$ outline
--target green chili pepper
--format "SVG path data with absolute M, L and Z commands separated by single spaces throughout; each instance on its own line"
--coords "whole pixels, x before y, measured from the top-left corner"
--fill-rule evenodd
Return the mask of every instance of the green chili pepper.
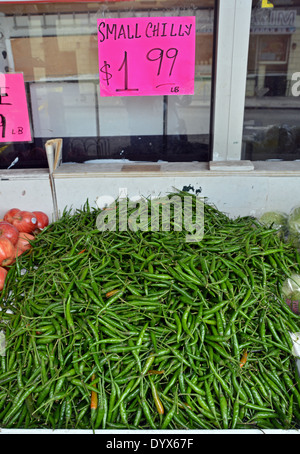
M 1 357 L 0 380 L 0 420 L 8 428 L 126 429 L 208 430 L 219 428 L 296 428 L 299 420 L 300 388 L 295 368 L 290 332 L 300 331 L 299 319 L 282 299 L 281 288 L 287 274 L 300 273 L 299 253 L 275 234 L 275 230 L 266 228 L 251 216 L 232 219 L 206 202 L 203 207 L 206 225 L 203 239 L 196 244 L 185 241 L 185 231 L 178 230 L 178 220 L 171 209 L 170 231 L 150 231 L 146 221 L 143 231 L 121 230 L 98 232 L 95 219 L 101 210 L 91 208 L 88 203 L 82 209 L 62 212 L 60 219 L 38 234 L 29 254 L 24 254 L 10 268 L 6 285 L 0 296 L 1 315 L 0 330 L 5 331 L 6 356 Z M 187 201 L 195 208 L 198 197 L 179 190 L 175 196 Z M 92 391 L 97 393 L 97 410 L 90 410 Z M 240 368 L 240 358 L 244 349 L 248 354 L 246 367 Z M 156 405 L 159 401 L 167 413 L 158 412 Z M 122 205 L 116 203 L 117 214 L 122 212 Z M 151 213 L 151 199 L 144 212 Z

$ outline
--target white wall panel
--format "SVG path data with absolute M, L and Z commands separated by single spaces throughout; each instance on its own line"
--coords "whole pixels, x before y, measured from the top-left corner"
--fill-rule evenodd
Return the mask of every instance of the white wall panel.
M 219 11 L 217 39 L 217 48 L 216 63 L 217 67 L 216 82 L 214 96 L 215 102 L 213 124 L 214 128 L 213 147 L 213 160 L 236 160 L 241 159 L 243 123 L 245 99 L 249 40 L 252 0 L 220 0 Z
M 288 164 L 285 171 L 282 163 L 255 163 L 254 171 L 210 171 L 205 169 L 205 164 L 194 163 L 188 164 L 182 163 L 179 168 L 168 164 L 162 166 L 163 174 L 159 176 L 145 172 L 144 174 L 134 172 L 128 175 L 120 171 L 118 176 L 111 174 L 109 169 L 103 173 L 93 173 L 89 176 L 85 173 L 73 174 L 72 178 L 56 175 L 55 182 L 59 210 L 62 211 L 66 207 L 80 208 L 88 199 L 91 206 L 96 206 L 97 197 L 110 196 L 117 199 L 120 190 L 126 189 L 129 197 L 142 196 L 146 197 L 163 195 L 174 190 L 190 187 L 202 197 L 206 197 L 209 202 L 215 204 L 218 209 L 233 217 L 251 215 L 259 217 L 263 212 L 271 210 L 278 210 L 288 213 L 296 204 L 300 205 L 300 187 L 299 183 L 300 171 L 300 165 L 298 171 L 290 170 Z M 273 164 L 273 172 L 268 170 L 270 164 Z
M 6 211 L 7 211 L 11 208 L 18 208 L 22 210 L 35 211 L 44 211 L 48 216 L 51 221 L 53 218 L 53 203 L 48 172 L 38 171 L 14 171 L 12 172 L 0 170 L 0 219 L 2 219 Z

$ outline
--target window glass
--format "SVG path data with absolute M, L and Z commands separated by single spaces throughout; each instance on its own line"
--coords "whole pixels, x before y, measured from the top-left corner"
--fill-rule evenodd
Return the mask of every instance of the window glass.
M 300 4 L 300 0 L 274 0 L 270 2 L 274 7 L 262 8 L 261 1 L 254 0 L 252 10 L 248 68 L 243 138 L 243 159 L 258 160 L 278 160 L 291 161 L 300 159 Z
M 14 168 L 48 167 L 44 147 L 46 141 L 52 138 L 63 138 L 63 162 L 84 162 L 94 160 L 120 159 L 134 161 L 210 161 L 210 121 L 214 34 L 215 0 L 180 1 L 176 0 L 126 1 L 76 2 L 64 2 L 0 4 L 0 72 L 23 73 L 25 82 L 32 132 L 32 142 L 1 143 L 0 168 L 7 168 L 15 161 Z M 107 18 L 153 17 L 181 16 L 195 16 L 196 41 L 194 94 L 179 94 L 152 96 L 100 96 L 97 24 L 97 19 Z

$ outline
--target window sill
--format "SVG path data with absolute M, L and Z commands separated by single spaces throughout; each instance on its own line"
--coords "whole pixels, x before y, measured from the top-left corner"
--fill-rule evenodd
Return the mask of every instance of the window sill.
M 11 180 L 24 180 L 29 179 L 27 180 L 38 179 L 48 179 L 49 177 L 49 173 L 48 169 L 42 169 L 36 168 L 38 169 L 9 169 L 11 170 L 4 169 L 0 169 L 0 181 Z
M 200 162 L 148 163 L 135 162 L 127 163 L 118 162 L 100 163 L 86 163 L 82 164 L 72 163 L 65 163 L 56 169 L 53 174 L 55 179 L 90 178 L 113 178 L 168 177 L 195 177 L 199 176 L 210 177 L 228 175 L 234 176 L 259 177 L 296 177 L 300 176 L 300 161 L 279 161 L 275 162 L 265 161 L 260 161 L 252 162 L 253 166 L 253 170 L 245 170 L 242 165 L 241 168 L 233 170 L 230 164 L 227 169 L 217 170 L 210 169 L 209 163 Z M 7 180 L 48 179 L 49 175 L 48 169 L 4 169 L 0 171 L 0 180 L 3 181 Z
M 258 161 L 253 163 L 253 170 L 245 170 L 241 165 L 241 169 L 235 170 L 230 166 L 221 170 L 211 170 L 208 163 L 197 162 L 167 163 L 141 163 L 133 162 L 129 164 L 119 163 L 106 163 L 62 164 L 54 173 L 54 179 L 75 178 L 91 178 L 96 177 L 106 178 L 119 177 L 123 178 L 128 177 L 133 178 L 144 177 L 169 177 L 200 176 L 210 177 L 224 175 L 232 175 L 253 177 L 300 176 L 300 161 L 282 161 L 278 162 Z

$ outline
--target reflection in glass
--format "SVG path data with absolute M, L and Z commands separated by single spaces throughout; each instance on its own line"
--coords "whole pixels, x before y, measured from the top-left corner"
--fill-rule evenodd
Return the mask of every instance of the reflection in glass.
M 176 0 L 154 0 L 150 2 L 139 1 L 44 3 L 31 4 L 21 3 L 0 5 L 1 20 L 5 25 L 5 35 L 0 43 L 6 46 L 7 58 L 0 62 L 0 71 L 22 72 L 25 79 L 34 137 L 33 143 L 9 144 L 1 156 L 0 168 L 4 168 L 17 156 L 21 157 L 15 167 L 47 167 L 44 145 L 49 138 L 63 137 L 63 161 L 82 162 L 94 159 L 125 159 L 139 161 L 208 161 L 210 157 L 210 119 L 213 54 L 215 0 L 180 1 Z M 125 97 L 102 98 L 99 93 L 97 19 L 103 17 L 181 16 L 192 15 L 196 17 L 195 94 L 186 96 L 174 95 L 169 96 Z M 33 149 L 38 151 L 38 155 L 31 153 Z
M 300 37 L 300 0 L 285 1 L 281 0 L 274 2 L 274 8 L 261 9 L 261 1 L 253 0 L 249 52 L 243 142 L 243 159 L 260 160 L 293 160 L 300 159 Z

